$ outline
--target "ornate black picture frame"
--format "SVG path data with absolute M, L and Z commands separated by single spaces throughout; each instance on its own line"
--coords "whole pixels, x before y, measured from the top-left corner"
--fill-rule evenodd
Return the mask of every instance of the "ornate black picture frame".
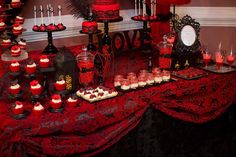
M 199 40 L 200 28 L 200 23 L 195 21 L 195 19 L 193 19 L 188 15 L 185 16 L 177 22 L 175 24 L 175 29 L 174 27 L 177 37 L 177 39 L 174 45 L 174 49 L 175 53 L 174 55 L 175 57 L 174 61 L 175 60 L 174 64 L 176 64 L 177 61 L 182 67 L 186 62 L 187 61 L 190 65 L 195 65 L 197 61 L 197 60 L 200 56 L 200 50 L 201 44 Z

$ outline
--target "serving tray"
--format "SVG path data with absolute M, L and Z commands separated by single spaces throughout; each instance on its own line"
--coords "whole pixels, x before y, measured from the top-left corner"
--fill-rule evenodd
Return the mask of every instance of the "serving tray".
M 190 68 L 188 69 L 187 69 L 179 71 L 173 71 L 172 74 L 173 76 L 187 80 L 192 80 L 201 78 L 207 76 L 208 74 L 207 72 L 194 68 Z
M 221 70 L 217 70 L 216 66 L 217 65 L 213 64 L 211 65 L 210 65 L 206 67 L 204 65 L 200 65 L 199 68 L 207 71 L 219 74 L 222 74 L 234 72 L 236 71 L 236 67 L 235 66 L 231 66 L 231 69 L 230 66 L 227 64 L 223 64 L 220 69 Z

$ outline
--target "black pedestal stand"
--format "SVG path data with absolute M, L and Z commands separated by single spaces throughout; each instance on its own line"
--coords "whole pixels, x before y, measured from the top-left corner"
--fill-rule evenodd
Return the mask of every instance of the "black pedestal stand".
M 97 50 L 95 45 L 93 43 L 93 34 L 97 34 L 101 33 L 101 30 L 97 30 L 96 32 L 83 32 L 81 29 L 80 33 L 83 34 L 88 34 L 89 40 L 89 44 L 87 45 L 87 49 L 90 51 L 96 51 Z
M 148 71 L 151 72 L 152 70 L 152 58 L 153 54 L 152 50 L 153 52 L 152 45 L 152 40 L 149 34 L 151 30 L 148 27 L 148 22 L 157 21 L 158 21 L 157 19 L 151 20 L 148 16 L 146 20 L 142 19 L 135 19 L 134 17 L 130 18 L 135 21 L 142 21 L 143 23 L 143 29 L 141 35 L 140 34 L 141 40 L 141 48 L 143 53 L 148 55 Z
M 64 29 L 58 30 L 53 30 L 55 31 L 48 30 L 44 31 L 36 30 L 38 31 L 34 30 L 32 31 L 39 32 L 47 32 L 48 45 L 46 47 L 43 52 L 45 54 L 55 54 L 59 51 L 58 50 L 53 44 L 53 39 L 52 32 L 57 32 L 62 31 L 66 29 L 66 27 L 62 28 Z

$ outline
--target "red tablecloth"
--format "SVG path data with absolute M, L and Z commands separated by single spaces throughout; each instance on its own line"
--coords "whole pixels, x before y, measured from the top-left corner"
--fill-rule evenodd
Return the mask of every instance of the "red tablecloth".
M 66 109 L 63 113 L 55 113 L 45 112 L 42 117 L 38 117 L 31 115 L 25 119 L 21 120 L 16 120 L 11 117 L 10 104 L 0 101 L 0 152 L 2 156 L 17 157 L 24 156 L 24 152 L 37 156 L 47 155 L 58 156 L 63 156 L 76 153 L 82 156 L 90 156 L 102 151 L 116 142 L 130 131 L 138 124 L 146 110 L 152 105 L 157 109 L 175 118 L 195 123 L 204 123 L 216 118 L 221 115 L 236 98 L 236 73 L 227 74 L 221 75 L 209 73 L 208 77 L 190 81 L 180 79 L 176 82 L 170 83 L 155 87 L 148 88 L 144 90 L 135 91 L 120 95 L 115 98 L 92 104 L 80 100 L 79 106 L 72 110 Z M 133 54 L 121 56 L 115 59 L 114 70 L 122 73 L 139 70 L 146 67 L 147 63 L 144 56 L 137 55 L 138 51 Z M 33 52 L 30 56 L 34 58 L 38 58 L 38 52 Z M 32 104 L 26 104 L 28 111 L 32 109 Z M 106 84 L 109 86 L 113 84 L 107 78 Z M 72 50 L 77 51 L 79 47 L 73 47 Z M 47 109 L 47 102 L 44 104 Z M 1 66 L 7 65 L 2 63 Z

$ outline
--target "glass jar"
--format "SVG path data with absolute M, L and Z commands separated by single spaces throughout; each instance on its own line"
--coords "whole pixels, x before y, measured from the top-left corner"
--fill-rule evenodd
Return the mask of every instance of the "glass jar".
M 163 42 L 161 42 L 158 44 L 159 52 L 159 67 L 163 69 L 167 69 L 171 68 L 171 64 L 172 58 L 171 59 L 172 51 L 172 47 L 173 45 L 167 42 L 167 38 L 165 35 L 163 38 Z

